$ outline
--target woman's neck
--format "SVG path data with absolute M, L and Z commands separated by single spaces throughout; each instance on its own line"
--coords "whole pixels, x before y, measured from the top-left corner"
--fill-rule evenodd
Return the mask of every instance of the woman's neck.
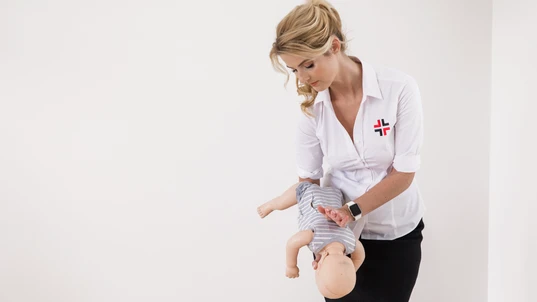
M 355 57 L 356 62 L 349 56 L 342 54 L 339 65 L 339 71 L 330 88 L 330 92 L 332 100 L 344 100 L 347 102 L 362 101 L 360 96 L 359 101 L 357 97 L 362 95 L 362 63 Z

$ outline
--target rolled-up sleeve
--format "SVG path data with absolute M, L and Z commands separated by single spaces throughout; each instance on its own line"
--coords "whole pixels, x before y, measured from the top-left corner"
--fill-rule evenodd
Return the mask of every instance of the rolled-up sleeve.
M 412 77 L 408 77 L 407 83 L 403 88 L 398 101 L 397 117 L 397 121 L 394 127 L 395 133 L 395 154 L 393 166 L 397 171 L 404 172 L 416 172 L 420 167 L 421 162 L 420 157 L 420 153 L 423 140 L 423 114 L 421 96 L 417 83 Z
M 297 127 L 296 136 L 296 155 L 297 173 L 300 178 L 320 179 L 323 175 L 322 163 L 323 157 L 323 153 L 320 144 L 320 142 L 316 134 L 316 122 L 314 118 L 301 113 L 300 116 Z

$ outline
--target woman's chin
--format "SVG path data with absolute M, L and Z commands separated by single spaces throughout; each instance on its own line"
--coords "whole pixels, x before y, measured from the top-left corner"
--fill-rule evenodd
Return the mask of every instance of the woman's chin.
M 323 86 L 318 84 L 319 85 L 314 86 L 310 86 L 316 91 L 319 92 L 325 89 L 324 88 Z

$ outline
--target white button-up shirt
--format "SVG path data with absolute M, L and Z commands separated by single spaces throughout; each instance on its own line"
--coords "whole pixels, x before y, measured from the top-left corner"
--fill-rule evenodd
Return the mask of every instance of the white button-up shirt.
M 298 175 L 302 178 L 322 179 L 322 186 L 331 186 L 341 189 L 347 200 L 354 200 L 369 190 L 387 176 L 392 167 L 401 172 L 416 172 L 420 166 L 420 150 L 423 138 L 423 123 L 421 98 L 417 84 L 412 77 L 394 69 L 376 68 L 362 61 L 362 70 L 363 98 L 355 121 L 353 133 L 354 144 L 345 128 L 336 117 L 328 89 L 319 92 L 311 109 L 312 117 L 301 114 L 298 124 L 296 143 L 296 158 Z M 424 214 L 425 209 L 415 178 L 410 187 L 393 199 L 351 224 L 357 238 L 361 235 L 363 239 L 391 240 L 406 235 L 415 228 Z

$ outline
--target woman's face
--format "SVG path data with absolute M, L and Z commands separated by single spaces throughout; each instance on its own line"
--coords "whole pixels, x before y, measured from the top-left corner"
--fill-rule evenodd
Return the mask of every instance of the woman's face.
M 298 79 L 301 84 L 309 85 L 317 91 L 322 91 L 330 87 L 331 84 L 336 76 L 338 68 L 337 59 L 335 55 L 330 53 L 311 59 L 309 59 L 290 54 L 281 54 L 280 57 L 285 63 L 290 70 Z

